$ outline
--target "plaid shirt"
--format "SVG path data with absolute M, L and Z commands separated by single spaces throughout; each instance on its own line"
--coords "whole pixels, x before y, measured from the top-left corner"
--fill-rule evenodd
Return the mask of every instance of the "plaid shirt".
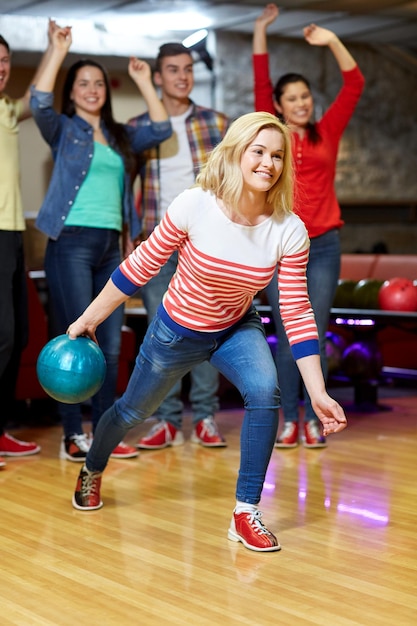
M 192 110 L 186 121 L 186 130 L 191 151 L 194 171 L 196 176 L 207 159 L 208 154 L 223 138 L 228 128 L 230 122 L 226 115 L 211 109 L 197 105 L 192 102 Z M 160 173 L 159 146 L 142 153 L 138 165 L 138 170 L 141 180 L 141 189 L 136 200 L 136 208 L 142 223 L 142 234 L 144 238 L 148 237 L 160 220 Z M 136 126 L 148 123 L 149 115 L 146 113 L 130 120 L 129 124 Z

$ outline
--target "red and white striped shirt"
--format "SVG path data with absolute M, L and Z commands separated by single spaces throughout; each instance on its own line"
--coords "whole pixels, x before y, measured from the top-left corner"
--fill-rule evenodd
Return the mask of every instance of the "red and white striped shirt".
M 248 310 L 257 292 L 267 286 L 271 280 L 277 263 L 281 314 L 291 345 L 317 339 L 317 330 L 306 287 L 306 265 L 308 260 L 309 240 L 304 224 L 295 214 L 278 218 L 275 214 L 256 226 L 245 226 L 231 221 L 218 206 L 214 195 L 196 187 L 183 192 L 173 201 L 164 217 L 147 240 L 141 243 L 111 276 L 114 284 L 129 296 L 155 276 L 174 251 L 178 249 L 178 267 L 163 298 L 163 306 L 174 322 L 188 329 L 203 332 L 219 332 L 237 323 Z

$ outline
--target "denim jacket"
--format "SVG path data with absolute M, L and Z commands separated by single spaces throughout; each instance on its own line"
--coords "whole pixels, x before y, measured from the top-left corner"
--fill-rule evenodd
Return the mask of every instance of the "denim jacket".
M 37 91 L 32 85 L 30 104 L 33 116 L 45 141 L 50 145 L 54 161 L 54 167 L 48 189 L 36 221 L 36 226 L 50 238 L 57 239 L 62 231 L 66 219 L 82 184 L 86 177 L 92 160 L 94 149 L 94 138 L 92 125 L 76 115 L 70 117 L 56 112 L 53 108 L 53 93 Z M 146 113 L 142 124 L 135 128 L 129 125 L 124 125 L 130 139 L 132 150 L 136 154 L 153 147 L 172 135 L 171 121 L 153 122 Z M 140 233 L 141 227 L 134 204 L 130 175 L 126 170 L 125 174 L 123 200 L 123 222 L 129 225 L 130 235 L 133 239 Z M 111 146 L 112 144 L 107 128 L 102 124 L 103 133 Z

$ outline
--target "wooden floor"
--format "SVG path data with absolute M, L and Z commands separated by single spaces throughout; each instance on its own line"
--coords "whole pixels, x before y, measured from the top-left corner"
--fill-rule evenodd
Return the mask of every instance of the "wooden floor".
M 240 409 L 220 410 L 217 420 L 228 441 L 228 448 L 211 450 L 188 443 L 175 449 L 142 452 L 137 460 L 111 460 L 103 480 L 104 509 L 93 512 L 74 511 L 70 501 L 80 465 L 57 459 L 61 426 L 37 426 L 11 431 L 22 438 L 33 438 L 42 445 L 42 453 L 32 458 L 9 460 L 0 474 L 0 529 L 2 540 L 0 563 L 0 625 L 37 626 L 213 625 L 283 626 L 409 626 L 417 624 L 417 389 L 391 395 L 389 389 L 382 400 L 389 410 L 364 414 L 351 412 L 347 431 L 330 438 L 326 450 L 274 450 L 261 505 L 267 525 L 280 537 L 282 552 L 259 554 L 227 540 L 227 530 L 234 503 L 234 493 L 239 454 Z M 132 442 L 150 427 L 147 423 L 129 434 Z M 186 417 L 186 433 L 190 428 L 190 419 Z

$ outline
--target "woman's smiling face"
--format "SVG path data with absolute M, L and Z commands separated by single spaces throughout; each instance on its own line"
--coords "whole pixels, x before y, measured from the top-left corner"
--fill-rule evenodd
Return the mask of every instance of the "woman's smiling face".
M 254 191 L 268 192 L 278 180 L 282 172 L 284 164 L 284 137 L 279 131 L 273 128 L 266 128 L 261 130 L 244 152 L 241 161 L 241 167 L 245 188 Z

